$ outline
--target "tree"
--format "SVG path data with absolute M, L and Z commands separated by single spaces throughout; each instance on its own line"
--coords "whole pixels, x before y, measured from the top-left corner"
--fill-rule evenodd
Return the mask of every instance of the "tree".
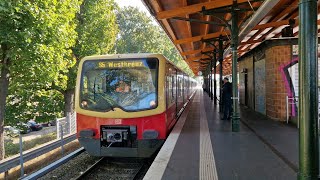
M 161 28 L 157 25 L 152 22 L 152 18 L 148 16 L 137 8 L 133 7 L 126 7 L 117 11 L 117 22 L 119 26 L 119 32 L 116 43 L 114 49 L 115 53 L 158 53 L 162 54 L 168 58 L 172 62 L 189 74 L 193 75 L 191 70 L 182 58 L 175 47 L 167 36 Z
M 3 130 L 5 114 L 6 101 L 8 97 L 8 93 L 17 98 L 15 93 L 22 92 L 26 92 L 38 86 L 46 86 L 51 82 L 58 78 L 58 72 L 63 69 L 70 58 L 70 48 L 75 43 L 74 38 L 76 34 L 75 30 L 74 18 L 79 6 L 78 0 L 52 1 L 44 1 L 36 0 L 32 1 L 24 0 L 0 0 L 0 57 L 1 55 L 0 64 L 0 131 L 0 161 L 4 156 L 4 143 Z
M 41 90 L 33 89 L 29 91 L 26 90 L 18 92 L 14 95 L 10 93 L 7 98 L 5 113 L 5 125 L 16 126 L 20 122 L 26 122 L 31 119 L 36 119 L 37 122 L 49 122 L 49 121 L 62 116 L 63 108 L 63 97 L 60 92 L 54 91 L 48 91 L 43 89 Z
M 69 112 L 73 113 L 74 105 L 74 95 L 77 71 L 79 61 L 85 56 L 94 55 L 105 54 L 109 53 L 113 46 L 115 41 L 116 35 L 118 30 L 116 22 L 115 10 L 117 7 L 114 0 L 84 0 L 80 6 L 80 10 L 76 17 L 75 21 L 77 25 L 76 31 L 77 33 L 76 44 L 71 48 L 72 52 L 72 60 L 73 64 L 68 68 L 64 71 L 61 71 L 58 79 L 57 79 L 52 83 L 51 88 L 57 90 L 63 94 L 64 98 L 65 110 L 64 108 L 65 115 Z

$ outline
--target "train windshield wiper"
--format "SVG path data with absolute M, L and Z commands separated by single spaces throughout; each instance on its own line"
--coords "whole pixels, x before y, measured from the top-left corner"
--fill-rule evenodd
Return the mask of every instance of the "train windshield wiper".
M 107 109 L 107 113 L 109 111 L 112 110 L 113 111 L 115 111 L 114 107 L 115 109 L 115 102 L 114 104 L 113 100 L 109 95 L 105 94 L 103 94 L 105 95 L 101 97 L 105 100 L 103 101 L 106 102 L 109 106 L 110 107 Z M 109 108 L 110 108 L 110 110 L 109 110 Z
M 110 108 L 109 112 L 110 110 L 115 111 L 114 108 L 116 108 L 112 105 L 113 104 L 108 101 L 110 100 L 106 100 L 106 102 L 109 104 Z M 108 112 L 108 111 L 107 110 L 107 112 Z

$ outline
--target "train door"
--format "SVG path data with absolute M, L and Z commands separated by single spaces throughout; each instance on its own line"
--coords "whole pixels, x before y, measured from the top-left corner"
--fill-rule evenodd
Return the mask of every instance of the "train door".
M 190 77 L 187 77 L 186 82 L 187 80 L 187 99 L 188 99 L 190 91 Z
M 172 89 L 171 94 L 172 92 L 172 101 L 174 104 L 174 113 L 176 116 L 177 112 L 177 107 L 176 103 L 177 105 L 176 98 L 176 70 L 173 68 L 172 67 L 171 76 L 172 81 L 171 79 L 172 86 L 171 84 Z
M 185 95 L 184 97 L 185 94 L 185 90 L 184 92 L 185 87 L 184 89 L 185 85 L 185 81 L 184 80 L 185 76 L 186 75 L 182 74 L 182 80 L 181 78 L 182 82 L 182 87 L 181 92 L 182 90 L 182 104 L 186 103 L 185 102 Z
M 167 109 L 166 113 L 167 117 L 167 125 L 170 126 L 171 126 L 176 117 L 176 99 L 175 97 L 176 93 L 175 84 L 175 80 L 176 72 L 173 66 L 169 63 L 167 63 L 166 72 L 166 91 Z
M 183 85 L 184 89 L 183 87 L 184 91 L 184 104 L 187 102 L 188 98 L 187 99 L 188 95 L 188 76 L 186 75 L 184 75 L 184 87 Z
M 166 86 L 165 84 L 166 90 L 166 105 L 167 109 L 171 107 L 172 106 L 174 102 L 173 93 L 172 94 L 173 89 L 172 84 L 173 86 L 173 77 L 172 79 L 173 68 L 171 64 L 170 63 L 166 63 Z
M 177 70 L 177 111 L 178 113 L 181 109 L 183 104 L 183 85 L 182 87 L 183 83 L 183 76 L 181 72 Z
M 176 112 L 175 110 L 177 116 L 178 112 L 178 88 L 177 77 L 178 73 L 177 75 L 177 71 L 175 68 L 174 79 L 174 86 L 175 94 L 175 98 Z

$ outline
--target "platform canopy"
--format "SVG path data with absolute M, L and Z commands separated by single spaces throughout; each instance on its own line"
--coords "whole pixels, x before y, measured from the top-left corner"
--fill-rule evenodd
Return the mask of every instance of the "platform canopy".
M 239 40 L 238 53 L 240 57 L 255 47 L 263 41 L 267 39 L 276 38 L 281 38 L 282 35 L 281 30 L 289 26 L 289 19 L 293 29 L 293 36 L 298 36 L 298 6 L 299 0 L 208 0 L 143 0 L 143 2 L 165 31 L 195 74 L 207 68 L 208 64 L 208 56 L 204 52 L 211 52 L 218 46 L 218 42 L 214 41 L 222 35 L 224 39 L 224 49 L 228 49 L 230 45 L 231 35 L 230 30 L 225 23 L 231 24 L 231 9 L 236 6 L 239 21 L 238 25 L 243 36 Z M 223 64 L 223 74 L 231 74 L 231 53 L 225 53 Z M 215 46 L 211 44 L 213 42 Z

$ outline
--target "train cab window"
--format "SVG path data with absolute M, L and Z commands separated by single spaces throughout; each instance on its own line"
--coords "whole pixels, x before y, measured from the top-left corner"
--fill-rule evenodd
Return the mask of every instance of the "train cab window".
M 82 73 L 80 84 L 80 106 L 84 109 L 106 112 L 107 111 L 114 110 L 114 108 L 119 108 L 125 111 L 139 111 L 157 108 L 158 102 L 157 95 L 158 79 L 157 81 L 158 73 L 158 59 L 152 58 L 146 59 L 111 60 L 92 60 L 83 62 Z

